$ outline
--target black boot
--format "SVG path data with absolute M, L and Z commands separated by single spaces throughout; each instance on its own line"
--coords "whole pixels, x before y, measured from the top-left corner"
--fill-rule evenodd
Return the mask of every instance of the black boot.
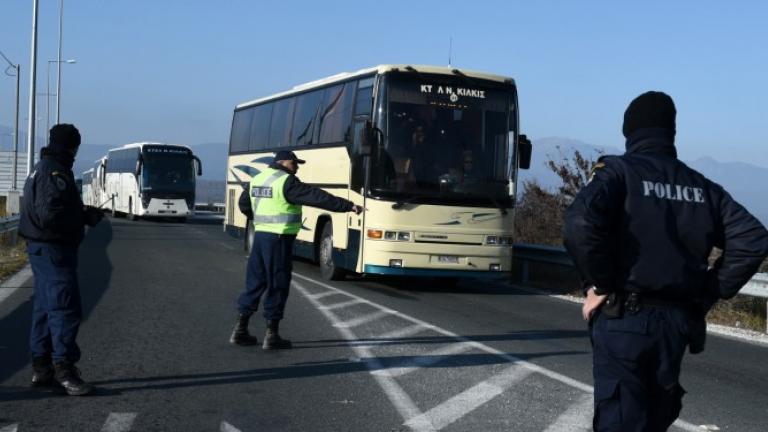
M 267 329 L 265 337 L 262 348 L 266 350 L 283 349 L 288 349 L 292 348 L 292 343 L 288 340 L 284 339 L 279 336 L 279 320 L 267 320 Z
M 33 374 L 31 382 L 32 386 L 37 387 L 44 387 L 53 385 L 55 383 L 54 378 L 54 369 L 51 357 L 49 356 L 44 356 L 42 357 L 33 357 L 32 362 Z
M 77 396 L 88 394 L 93 388 L 91 385 L 83 381 L 80 377 L 80 371 L 71 363 L 64 361 L 54 361 L 55 376 L 54 374 L 55 379 L 64 389 L 68 395 Z
M 258 343 L 257 338 L 249 334 L 248 327 L 249 321 L 251 314 L 238 314 L 229 342 L 238 345 L 254 345 Z

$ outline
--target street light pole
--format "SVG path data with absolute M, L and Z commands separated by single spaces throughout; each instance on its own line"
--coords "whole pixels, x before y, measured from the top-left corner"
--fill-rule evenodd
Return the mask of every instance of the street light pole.
M 18 154 L 18 142 L 19 136 L 18 132 L 19 124 L 19 114 L 20 82 L 20 64 L 13 64 L 1 51 L 0 54 L 6 61 L 9 65 L 8 69 L 12 68 L 15 69 L 16 84 L 15 103 L 14 139 L 14 145 L 12 167 L 12 178 L 11 187 L 13 191 L 17 189 Z M 11 75 L 6 68 L 6 75 Z
M 46 94 L 46 121 L 47 131 L 51 130 L 50 129 L 50 95 L 51 97 L 50 88 L 50 67 L 51 63 L 58 63 L 59 71 L 62 63 L 75 64 L 77 60 L 73 59 L 70 59 L 65 61 L 53 60 L 48 60 L 47 65 L 46 83 L 47 87 Z M 58 104 L 58 91 L 57 93 L 57 106 Z M 57 124 L 60 122 L 57 116 Z M 47 144 L 49 144 L 47 140 Z
M 63 4 L 64 0 L 60 0 L 59 27 L 59 33 L 58 54 L 57 63 L 58 61 L 57 76 L 57 81 L 56 104 L 56 124 L 60 124 L 60 104 L 61 82 L 61 75 L 62 53 L 62 39 L 63 17 Z
M 38 12 L 38 6 L 39 0 L 33 0 L 32 38 L 30 70 L 29 114 L 28 123 L 28 135 L 27 139 L 28 143 L 27 148 L 28 152 L 27 157 L 27 164 L 26 171 L 28 177 L 31 173 L 34 165 L 35 143 L 35 106 L 36 84 L 37 46 L 37 34 Z

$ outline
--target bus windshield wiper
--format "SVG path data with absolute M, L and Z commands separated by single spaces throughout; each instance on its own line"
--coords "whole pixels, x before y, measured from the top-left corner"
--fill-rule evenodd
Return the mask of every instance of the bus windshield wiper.
M 405 199 L 403 199 L 399 200 L 393 204 L 392 204 L 391 208 L 397 210 L 403 208 L 406 204 L 410 204 L 423 199 L 430 198 L 432 198 L 430 196 L 422 195 L 415 195 Z

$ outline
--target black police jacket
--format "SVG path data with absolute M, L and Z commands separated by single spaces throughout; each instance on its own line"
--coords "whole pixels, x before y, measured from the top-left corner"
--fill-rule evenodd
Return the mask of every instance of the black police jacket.
M 85 219 L 83 203 L 71 169 L 71 157 L 53 153 L 45 147 L 41 153 L 41 158 L 34 170 L 27 179 L 24 188 L 24 197 L 19 226 L 19 235 L 29 240 L 49 243 L 72 244 L 79 244 L 84 236 L 84 227 Z
M 346 212 L 351 211 L 353 207 L 353 203 L 347 200 L 328 193 L 323 190 L 301 182 L 295 175 L 288 173 L 289 177 L 284 184 L 283 192 L 286 199 L 290 204 L 311 206 L 320 208 L 334 212 Z M 238 201 L 238 206 L 241 212 L 249 218 L 253 217 L 249 192 L 246 187 L 241 194 Z M 273 163 L 269 165 L 270 168 L 289 172 L 281 165 Z
M 729 195 L 723 188 L 687 166 L 677 159 L 673 141 L 663 129 L 648 128 L 631 135 L 624 155 L 602 157 L 593 171 L 591 180 L 578 194 L 565 215 L 564 242 L 582 277 L 586 286 L 595 286 L 599 295 L 617 291 L 636 292 L 663 300 L 682 302 L 731 298 L 752 277 L 768 254 L 768 233 L 763 225 Z M 713 247 L 723 248 L 723 255 L 714 268 L 708 271 L 708 258 Z

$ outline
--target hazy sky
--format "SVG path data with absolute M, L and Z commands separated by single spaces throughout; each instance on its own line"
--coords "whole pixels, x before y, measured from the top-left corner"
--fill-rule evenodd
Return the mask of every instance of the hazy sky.
M 393 1 L 389 2 L 212 0 L 64 0 L 64 59 L 75 58 L 78 64 L 63 65 L 62 120 L 78 125 L 87 144 L 121 144 L 142 140 L 189 144 L 227 141 L 233 106 L 241 102 L 287 89 L 299 83 L 383 63 L 447 65 L 449 38 L 453 38 L 453 66 L 513 76 L 519 86 L 521 129 L 535 139 L 550 136 L 569 137 L 597 145 L 624 147 L 621 126 L 623 112 L 630 100 L 647 89 L 666 91 L 674 98 L 678 109 L 678 146 L 683 159 L 711 156 L 722 161 L 744 161 L 768 167 L 768 1 L 655 1 L 633 2 L 601 1 Z M 22 118 L 26 118 L 30 53 L 32 0 L 1 0 L 0 5 L 0 48 L 11 60 L 22 64 Z M 45 93 L 46 61 L 56 59 L 58 0 L 40 0 L 38 92 Z M 0 74 L 0 125 L 12 125 L 14 79 Z M 45 97 L 37 103 L 45 116 Z

